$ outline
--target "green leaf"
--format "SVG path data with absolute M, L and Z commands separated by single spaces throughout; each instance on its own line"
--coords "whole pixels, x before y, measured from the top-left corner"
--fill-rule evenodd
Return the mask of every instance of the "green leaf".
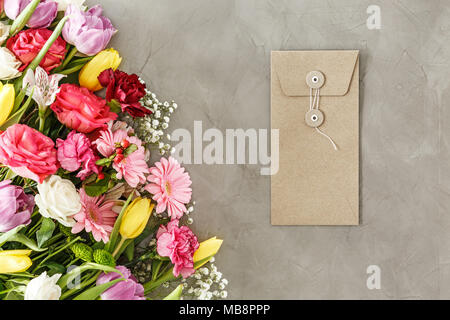
M 105 193 L 109 190 L 109 185 L 110 175 L 106 173 L 104 175 L 104 179 L 97 181 L 95 181 L 89 184 L 86 184 L 84 187 L 86 194 L 92 197 L 96 197 L 101 195 Z
M 35 241 L 29 238 L 22 234 L 16 234 L 14 235 L 8 239 L 8 242 L 18 242 L 23 244 L 29 248 L 30 249 L 34 251 L 40 252 L 45 251 L 48 249 L 46 248 L 42 248 L 38 247 Z
M 48 275 L 51 276 L 55 274 L 63 274 L 66 272 L 66 268 L 62 265 L 56 262 L 52 261 L 48 261 L 43 264 L 42 267 L 46 267 L 49 268 Z
M 162 300 L 180 300 L 181 295 L 183 290 L 183 285 L 181 284 L 167 296 Z
M 110 108 L 112 112 L 116 113 L 120 113 L 122 112 L 122 108 L 120 103 L 117 100 L 113 99 L 111 101 L 107 103 Z
M 133 259 L 134 255 L 135 244 L 134 246 L 134 241 L 131 241 L 129 245 L 126 247 L 125 251 L 125 255 L 130 263 Z
M 5 243 L 7 242 L 23 228 L 24 228 L 24 225 L 21 225 L 5 233 L 1 233 L 0 236 L 0 247 Z
M 155 280 L 148 281 L 147 283 L 143 284 L 145 292 L 145 294 L 147 294 L 164 283 L 165 282 L 176 280 L 176 279 L 181 278 L 181 274 L 178 278 L 173 275 L 173 267 L 168 270 L 162 276 Z M 205 258 L 194 263 L 194 269 L 197 269 L 204 264 L 204 263 L 209 261 L 214 255 Z
M 105 272 L 115 272 L 119 274 L 123 277 L 123 274 L 118 270 L 112 267 L 111 267 L 90 262 L 82 265 L 78 267 L 73 268 L 72 270 L 59 279 L 58 284 L 59 285 L 63 288 L 69 283 L 77 276 L 86 271 L 91 270 L 99 270 Z
M 131 144 L 124 152 L 124 156 L 126 157 L 130 155 L 130 154 L 134 152 L 138 149 L 137 145 L 133 144 Z
M 47 240 L 51 238 L 56 226 L 52 219 L 48 218 L 44 218 L 41 225 L 40 229 L 36 232 L 36 236 L 38 247 L 42 247 L 42 246 Z
M 107 158 L 102 158 L 104 159 L 100 159 L 96 161 L 96 165 L 101 166 L 109 166 L 111 164 L 112 160 L 113 159 Z
M 13 108 L 11 112 L 11 114 L 13 114 L 18 110 L 26 95 L 27 88 L 21 88 L 15 99 Z
M 117 279 L 110 282 L 95 286 L 85 291 L 79 295 L 74 298 L 73 300 L 94 300 L 98 298 L 102 293 L 117 283 L 126 279 L 122 278 L 121 279 Z
M 134 193 L 134 189 L 129 196 L 122 209 L 118 217 L 115 222 L 113 230 L 110 236 L 110 240 L 108 242 L 105 247 L 105 250 L 107 250 L 112 253 L 115 247 L 117 240 L 121 223 L 122 217 L 125 211 L 130 203 L 133 196 L 135 192 Z

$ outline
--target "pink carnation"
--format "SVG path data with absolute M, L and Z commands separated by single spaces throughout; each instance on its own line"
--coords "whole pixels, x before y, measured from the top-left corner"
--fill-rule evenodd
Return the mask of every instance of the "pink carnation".
M 105 200 L 105 196 L 95 197 L 91 197 L 87 195 L 84 189 L 81 189 L 79 193 L 82 207 L 79 213 L 73 216 L 77 223 L 72 229 L 72 233 L 78 233 L 84 230 L 87 232 L 91 232 L 96 241 L 102 241 L 106 244 L 109 240 L 109 237 L 112 231 L 118 214 L 112 210 L 116 202 L 113 200 Z
M 174 265 L 173 273 L 176 278 L 181 274 L 183 278 L 187 278 L 195 272 L 194 265 L 193 256 L 195 252 L 199 247 L 198 239 L 197 238 L 189 227 L 185 226 L 178 227 L 179 220 L 172 220 L 167 226 L 161 225 L 157 233 L 157 251 L 160 256 L 165 257 L 170 257 L 171 261 Z
M 144 189 L 153 195 L 153 200 L 157 201 L 156 212 L 161 213 L 167 209 L 168 215 L 173 219 L 178 219 L 182 217 L 183 213 L 187 211 L 185 204 L 189 203 L 191 199 L 192 190 L 190 186 L 192 183 L 188 174 L 183 167 L 181 167 L 177 160 L 170 156 L 168 160 L 163 157 L 160 161 L 155 163 L 155 167 L 150 168 L 150 174 L 147 180 L 151 182 Z
M 65 140 L 57 139 L 56 144 L 58 149 L 57 152 L 58 160 L 60 163 L 62 168 L 70 172 L 78 170 L 81 166 L 82 170 L 77 175 L 82 181 L 91 174 L 94 173 L 99 173 L 99 169 L 95 163 L 99 159 L 94 153 L 92 149 L 90 140 L 82 133 L 76 133 L 76 131 L 71 131 Z
M 125 179 L 128 185 L 134 188 L 139 184 L 142 184 L 146 182 L 146 176 L 149 172 L 148 166 L 146 162 L 146 150 L 142 145 L 142 141 L 135 136 L 128 136 L 133 132 L 120 122 L 113 123 L 115 124 L 109 123 L 107 129 L 101 131 L 99 136 L 94 143 L 97 147 L 97 149 L 104 157 L 109 157 L 121 149 L 122 154 L 116 156 L 113 163 L 113 167 L 117 172 L 117 179 Z M 124 155 L 126 148 L 122 147 L 124 143 L 137 146 L 137 150 L 128 155 Z

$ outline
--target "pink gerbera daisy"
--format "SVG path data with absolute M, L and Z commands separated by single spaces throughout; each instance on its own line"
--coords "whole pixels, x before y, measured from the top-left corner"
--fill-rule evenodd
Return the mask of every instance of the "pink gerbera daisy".
M 140 146 L 137 150 L 125 157 L 120 161 L 114 161 L 113 167 L 117 172 L 117 179 L 124 179 L 130 187 L 135 188 L 138 184 L 142 184 L 146 182 L 146 177 L 145 175 L 149 173 L 149 169 L 147 164 L 145 160 L 145 147 Z
M 168 214 L 172 220 L 182 218 L 183 213 L 187 211 L 185 204 L 189 203 L 191 199 L 192 189 L 190 188 L 191 182 L 189 175 L 173 156 L 167 159 L 163 157 L 160 161 L 155 163 L 155 167 L 150 168 L 150 174 L 147 179 L 151 182 L 144 189 L 153 195 L 153 200 L 157 201 L 156 212 L 161 213 L 167 209 Z
M 87 232 L 91 232 L 96 241 L 102 241 L 106 244 L 109 240 L 109 236 L 112 231 L 118 214 L 112 210 L 116 202 L 117 201 L 111 200 L 104 201 L 105 196 L 95 197 L 91 197 L 87 195 L 83 188 L 80 191 L 80 196 L 82 207 L 79 213 L 74 216 L 76 223 L 71 232 L 75 234 L 84 230 Z

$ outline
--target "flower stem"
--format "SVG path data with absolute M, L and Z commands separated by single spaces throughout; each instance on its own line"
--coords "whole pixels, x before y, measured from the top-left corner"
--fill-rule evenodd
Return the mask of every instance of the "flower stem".
M 124 243 L 127 239 L 123 237 L 122 237 L 119 243 L 113 253 L 112 256 L 115 257 L 120 250 Z
M 46 110 L 44 108 L 40 107 L 39 108 L 39 131 L 43 133 L 45 126 L 46 115 L 45 117 Z
M 80 238 L 82 237 L 78 237 L 76 238 L 70 242 L 63 246 L 61 248 L 54 252 L 50 254 L 39 263 L 33 271 L 32 273 L 35 273 L 40 267 L 43 263 L 53 256 L 57 254 L 63 250 L 69 247 L 74 243 L 82 239 Z
M 60 68 L 60 70 L 64 70 L 64 69 L 73 58 L 78 51 L 76 47 L 73 47 L 65 59 L 63 63 Z

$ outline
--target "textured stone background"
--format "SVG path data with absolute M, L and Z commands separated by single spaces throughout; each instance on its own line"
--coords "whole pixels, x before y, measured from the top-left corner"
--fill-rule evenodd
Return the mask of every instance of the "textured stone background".
M 226 241 L 217 259 L 219 268 L 230 281 L 229 296 L 236 299 L 344 299 L 383 299 L 450 298 L 450 112 L 448 107 L 450 66 L 450 3 L 446 1 L 346 1 L 193 0 L 90 0 L 90 4 L 100 2 L 119 30 L 112 43 L 125 57 L 122 70 L 141 74 L 159 96 L 177 101 L 180 107 L 173 119 L 171 128 L 182 127 L 192 130 L 194 120 L 203 120 L 203 128 L 270 128 L 269 50 L 290 49 L 361 49 L 360 65 L 361 111 L 361 194 L 362 222 L 359 227 L 271 227 L 270 222 L 270 178 L 259 174 L 259 165 L 188 165 L 194 184 L 194 195 L 197 201 L 194 226 L 201 238 L 217 235 Z M 368 30 L 366 8 L 373 3 L 381 7 L 382 30 Z M 381 290 L 368 290 L 366 268 L 373 263 L 381 267 Z

